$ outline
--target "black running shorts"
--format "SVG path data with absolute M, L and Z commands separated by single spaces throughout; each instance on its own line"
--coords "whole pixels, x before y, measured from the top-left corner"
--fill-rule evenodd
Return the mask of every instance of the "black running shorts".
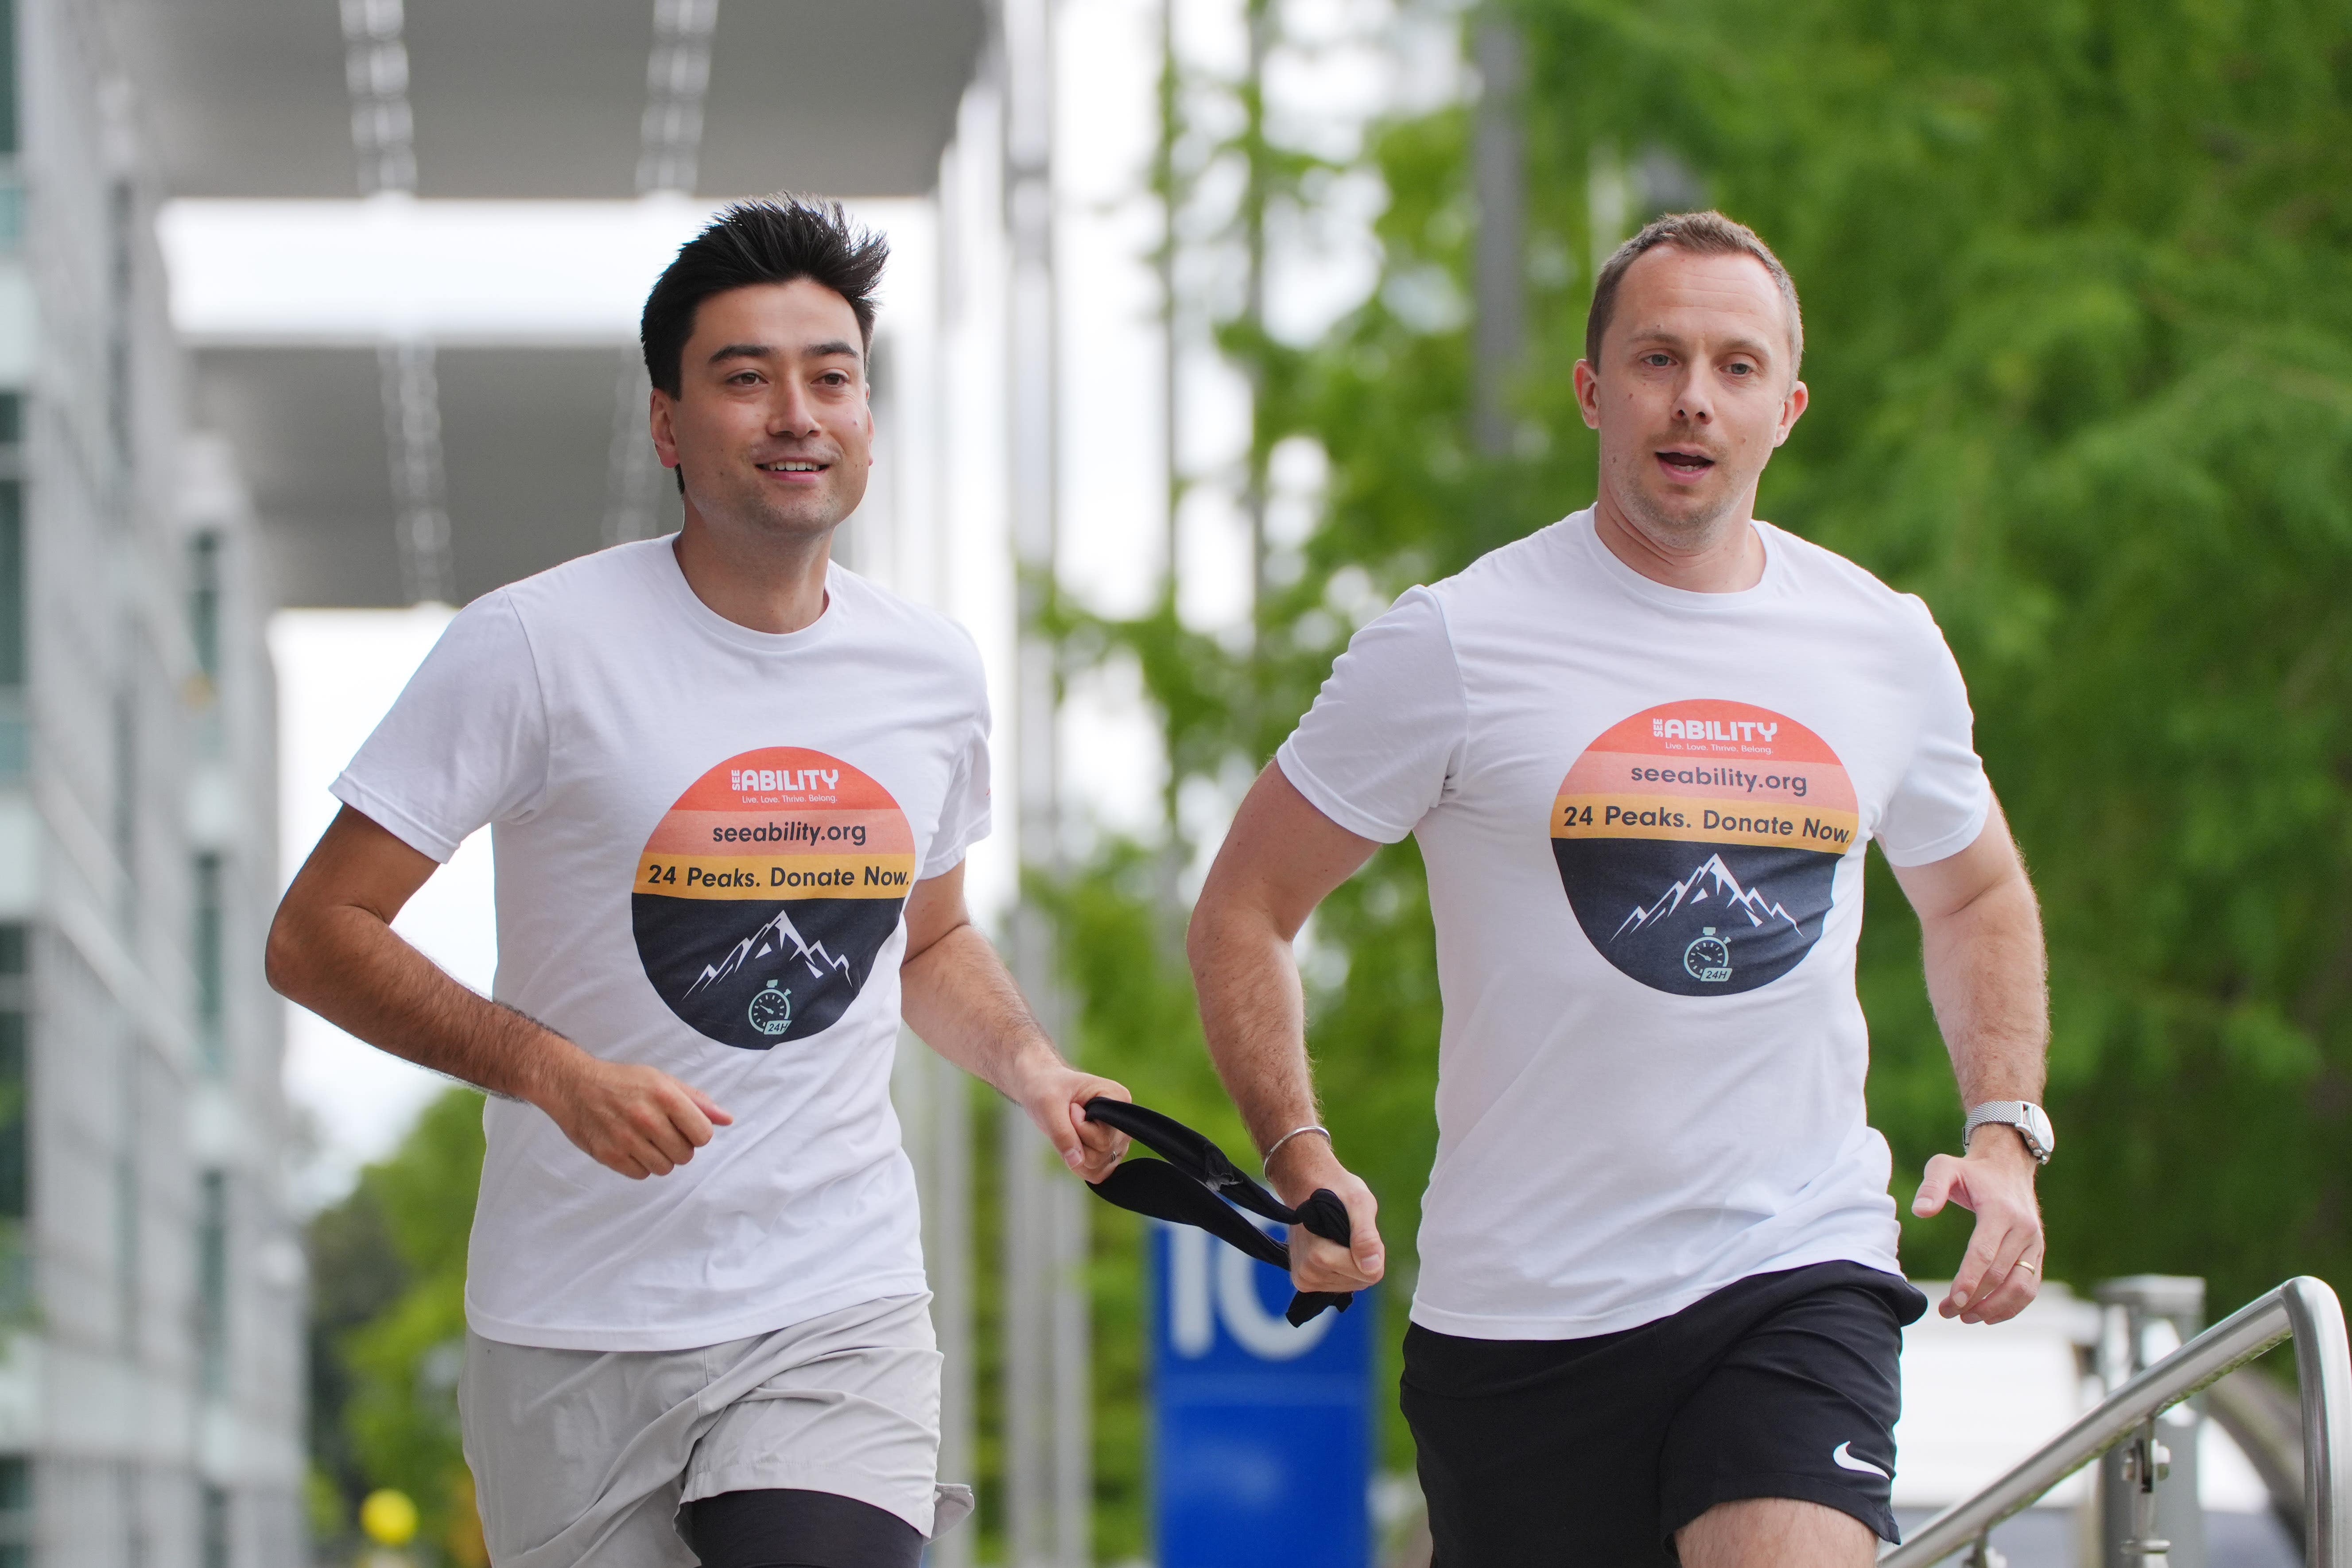
M 1405 1337 L 1402 1405 L 1413 1434 L 1435 1548 L 1433 1568 L 1623 1568 L 1675 1563 L 1674 1532 L 1720 1502 L 1780 1497 L 1821 1503 L 1855 1517 L 1889 1542 L 1899 1539 L 1890 1506 L 1894 1426 L 1900 1412 L 1899 1330 L 1924 1313 L 1927 1298 L 1902 1279 L 1848 1261 L 1748 1278 L 1664 1319 L 1616 1333 L 1568 1341 L 1492 1341 L 1454 1337 L 1412 1325 Z

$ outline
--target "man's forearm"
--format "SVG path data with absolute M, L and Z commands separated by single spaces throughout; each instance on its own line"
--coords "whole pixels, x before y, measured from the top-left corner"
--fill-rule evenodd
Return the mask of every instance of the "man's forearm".
M 1948 1048 L 1964 1106 L 2010 1100 L 2039 1100 L 2045 1082 L 2048 1026 L 2045 957 L 2039 914 L 2030 884 L 2021 869 L 1959 910 L 1923 922 L 1923 957 L 1930 999 Z
M 1196 913 L 1188 946 L 1208 1048 L 1217 1071 L 1258 1148 L 1264 1150 L 1293 1130 L 1318 1120 L 1305 1039 L 1303 987 L 1291 945 L 1264 915 L 1244 906 L 1212 910 L 1204 904 Z
M 502 1096 L 539 1102 L 580 1047 L 520 1013 L 488 1000 L 453 979 L 372 912 L 343 904 L 274 931 L 268 954 L 269 979 L 282 994 L 364 1041 L 423 1066 Z
M 977 928 L 965 922 L 939 938 L 901 967 L 902 1015 L 908 1027 L 938 1054 L 1007 1095 L 1019 1098 L 1023 1078 L 1039 1067 L 1065 1065 L 992 946 Z

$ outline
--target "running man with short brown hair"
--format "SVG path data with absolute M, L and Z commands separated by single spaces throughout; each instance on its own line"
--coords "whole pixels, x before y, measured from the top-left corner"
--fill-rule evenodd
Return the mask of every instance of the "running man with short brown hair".
M 1978 759 L 1963 679 L 1925 605 L 1752 514 L 1759 475 L 1805 409 L 1797 296 L 1784 268 L 1751 232 L 1716 213 L 1662 217 L 1621 248 L 1601 273 L 1576 388 L 1601 449 L 1595 504 L 1401 600 L 1355 636 L 1311 710 L 1248 795 L 1205 883 L 1190 942 L 1210 1048 L 1287 1203 L 1328 1186 L 1349 1204 L 1352 1248 L 1293 1230 L 1294 1275 L 1301 1289 L 1358 1289 L 1383 1272 L 1371 1195 L 1318 1126 L 1291 942 L 1314 907 L 1381 844 L 1414 835 L 1426 864 L 1444 1011 L 1439 1050 L 1438 1150 L 1425 1201 L 1402 1385 L 1440 1568 L 1682 1563 L 1688 1568 L 1863 1568 L 1896 1529 L 1890 1505 L 1901 1331 L 1927 1304 L 1900 1274 L 1887 1144 L 1865 1121 L 1866 1035 L 1853 980 L 1866 843 L 1876 841 L 1923 922 L 1927 984 L 1968 1109 L 1961 1157 L 1936 1156 L 1913 1202 L 1921 1215 L 1958 1200 L 1978 1215 L 1966 1260 L 1940 1310 L 1971 1322 L 2005 1320 L 2033 1298 L 2043 1248 L 2033 1178 L 2053 1139 L 2039 1106 L 2048 1026 L 2036 901 Z

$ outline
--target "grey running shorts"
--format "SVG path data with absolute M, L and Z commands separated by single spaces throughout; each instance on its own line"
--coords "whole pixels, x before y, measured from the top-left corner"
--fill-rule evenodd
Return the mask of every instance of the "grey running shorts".
M 890 1511 L 929 1537 L 950 1528 L 971 1510 L 969 1489 L 937 1484 L 940 1364 L 924 1293 L 859 1304 L 772 1332 L 708 1347 L 671 1352 L 589 1352 L 510 1345 L 469 1333 L 459 1394 L 462 1433 L 491 1560 L 497 1568 L 692 1568 L 698 1561 L 677 1531 L 682 1503 L 732 1491 L 785 1488 L 835 1493 Z

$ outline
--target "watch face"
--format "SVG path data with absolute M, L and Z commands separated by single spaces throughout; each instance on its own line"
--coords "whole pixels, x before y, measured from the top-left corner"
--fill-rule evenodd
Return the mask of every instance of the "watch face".
M 2024 1129 L 2034 1146 L 2035 1152 L 2045 1159 L 2054 1149 L 2054 1135 L 2051 1121 L 2040 1106 L 2029 1103 L 2024 1106 Z

